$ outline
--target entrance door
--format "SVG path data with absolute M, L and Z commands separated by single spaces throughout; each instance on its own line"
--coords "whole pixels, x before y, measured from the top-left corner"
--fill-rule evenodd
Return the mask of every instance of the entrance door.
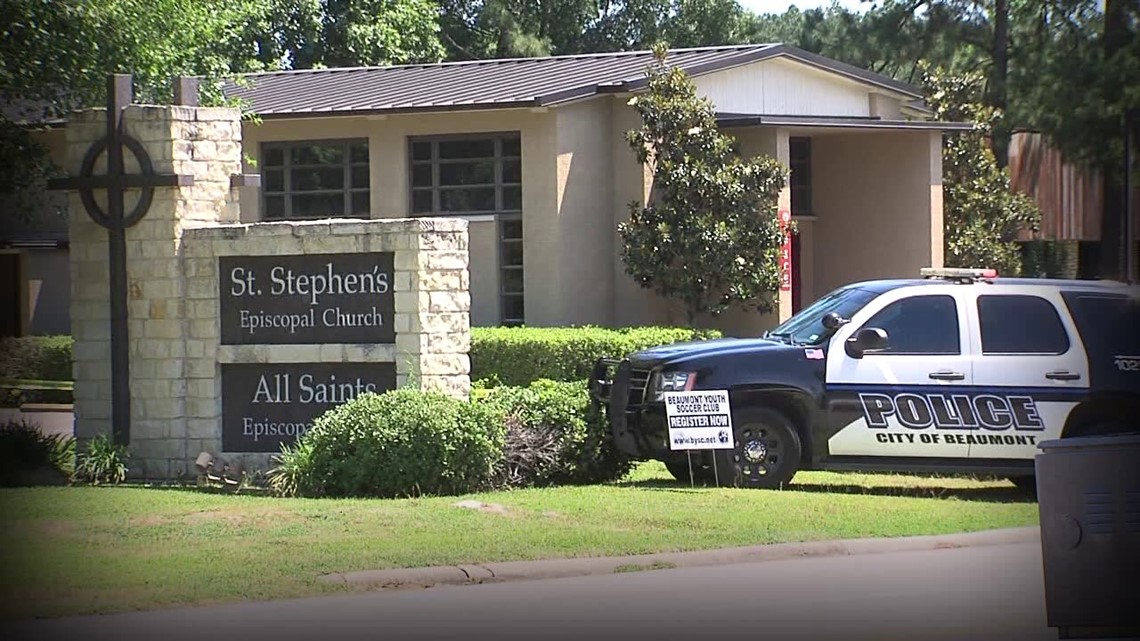
M 1063 299 L 1056 288 L 1038 288 L 1023 294 L 999 296 L 980 294 L 970 306 L 970 313 L 977 318 L 978 334 L 974 338 L 974 351 L 980 355 L 974 383 L 989 391 L 988 398 L 997 411 L 991 410 L 970 450 L 970 458 L 1011 459 L 1032 460 L 1039 452 L 1037 445 L 1044 440 L 1060 438 L 1062 429 L 1071 411 L 1088 393 L 1090 378 L 1088 358 L 1076 328 L 1066 309 Z
M 21 331 L 20 322 L 20 311 L 22 307 L 20 297 L 20 276 L 19 272 L 20 254 L 11 253 L 9 254 L 0 254 L 0 336 L 6 337 L 13 336 L 19 336 Z
M 792 294 L 792 311 L 793 315 L 801 310 L 801 288 L 800 249 L 800 234 L 792 234 L 791 245 L 791 266 L 792 276 L 791 280 Z
M 923 457 L 956 458 L 969 456 L 969 444 L 946 437 L 946 430 L 961 411 L 955 405 L 973 379 L 972 357 L 967 339 L 969 323 L 963 299 L 953 287 L 928 286 L 916 294 L 913 289 L 887 293 L 871 303 L 833 336 L 827 356 L 825 400 L 828 416 L 826 439 L 828 456 Z M 886 348 L 854 358 L 845 351 L 845 340 L 864 328 L 880 328 L 888 334 Z

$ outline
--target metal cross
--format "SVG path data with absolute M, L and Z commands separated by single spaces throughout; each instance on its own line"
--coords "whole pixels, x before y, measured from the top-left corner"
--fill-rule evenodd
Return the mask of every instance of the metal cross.
M 106 136 L 93 144 L 83 158 L 79 176 L 53 180 L 48 184 L 51 190 L 78 190 L 86 212 L 97 224 L 107 229 L 109 245 L 109 279 L 111 318 L 112 424 L 114 443 L 124 446 L 130 444 L 130 389 L 126 251 L 126 230 L 140 221 L 149 210 L 156 187 L 188 186 L 193 184 L 193 176 L 155 173 L 150 157 L 139 141 L 123 132 L 122 111 L 132 100 L 132 77 L 126 73 L 108 76 L 107 123 Z M 179 78 L 175 92 L 181 103 L 196 104 L 196 84 Z M 131 175 L 125 174 L 123 162 L 124 148 L 136 157 L 141 173 Z M 138 204 L 127 214 L 124 210 L 124 194 L 127 189 L 141 189 Z M 107 174 L 96 177 L 93 172 L 96 160 L 105 153 L 107 157 Z M 107 190 L 107 212 L 100 208 L 93 195 L 96 189 Z

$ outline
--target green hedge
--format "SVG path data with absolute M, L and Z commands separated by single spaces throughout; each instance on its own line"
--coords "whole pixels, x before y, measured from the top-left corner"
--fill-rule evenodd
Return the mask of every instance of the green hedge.
M 321 415 L 292 448 L 286 448 L 277 460 L 279 464 L 270 474 L 270 483 L 280 493 L 288 495 L 345 497 L 350 496 L 394 497 L 423 494 L 434 495 L 460 494 L 488 487 L 503 451 L 502 417 L 491 405 L 460 400 L 437 393 L 406 388 L 378 394 L 366 393 Z
M 681 328 L 647 327 L 612 329 L 593 327 L 550 328 L 540 327 L 503 328 L 473 327 L 471 337 L 471 379 L 477 381 L 485 381 L 490 385 L 526 386 L 537 380 L 572 381 L 589 379 L 594 362 L 601 357 L 619 358 L 646 348 L 686 341 L 722 337 L 719 331 Z
M 604 415 L 591 401 L 585 381 L 567 382 L 539 380 L 526 387 L 503 386 L 490 389 L 475 402 L 493 405 L 504 418 L 505 448 L 502 460 L 496 474 L 496 485 L 500 487 L 598 483 L 620 479 L 630 471 L 632 461 L 613 446 L 609 424 Z
M 0 338 L 0 379 L 25 379 L 59 381 L 72 381 L 72 351 L 73 339 L 69 336 L 33 336 L 16 338 Z

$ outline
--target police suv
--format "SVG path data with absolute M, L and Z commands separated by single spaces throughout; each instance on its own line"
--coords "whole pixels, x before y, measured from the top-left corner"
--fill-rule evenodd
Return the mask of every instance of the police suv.
M 801 469 L 995 474 L 1031 486 L 1037 445 L 1044 440 L 1082 435 L 1140 432 L 1140 287 L 1107 281 L 1000 278 L 991 270 L 922 269 L 921 278 L 859 282 L 834 290 L 760 338 L 711 340 L 663 346 L 596 363 L 591 388 L 594 398 L 606 407 L 617 448 L 636 458 L 662 460 L 677 479 L 713 480 L 748 487 L 780 487 Z M 687 449 L 671 443 L 664 398 L 701 390 L 727 391 L 732 435 L 725 449 Z

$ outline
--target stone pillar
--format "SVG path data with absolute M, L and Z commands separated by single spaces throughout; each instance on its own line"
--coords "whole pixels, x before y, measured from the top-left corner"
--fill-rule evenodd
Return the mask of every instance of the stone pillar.
M 185 174 L 195 178 L 191 186 L 157 188 L 148 213 L 127 232 L 128 311 L 130 343 L 131 432 L 132 476 L 163 478 L 185 474 L 187 455 L 185 438 L 188 390 L 185 339 L 196 311 L 187 309 L 179 256 L 183 230 L 189 226 L 237 221 L 237 191 L 230 186 L 231 174 L 241 173 L 240 115 L 237 109 L 131 105 L 123 111 L 125 133 L 140 141 L 157 173 Z M 69 195 L 69 215 L 74 355 L 76 434 L 80 441 L 111 432 L 110 331 L 107 233 L 87 215 L 76 191 Z M 93 109 L 74 114 L 68 127 L 69 167 L 73 175 L 78 174 L 84 153 L 105 133 L 105 109 Z M 139 173 L 139 161 L 127 150 L 123 159 L 127 174 Z M 127 194 L 125 208 L 130 212 L 139 194 Z M 106 172 L 105 157 L 94 168 L 96 176 Z M 106 196 L 96 191 L 96 200 L 105 207 Z

